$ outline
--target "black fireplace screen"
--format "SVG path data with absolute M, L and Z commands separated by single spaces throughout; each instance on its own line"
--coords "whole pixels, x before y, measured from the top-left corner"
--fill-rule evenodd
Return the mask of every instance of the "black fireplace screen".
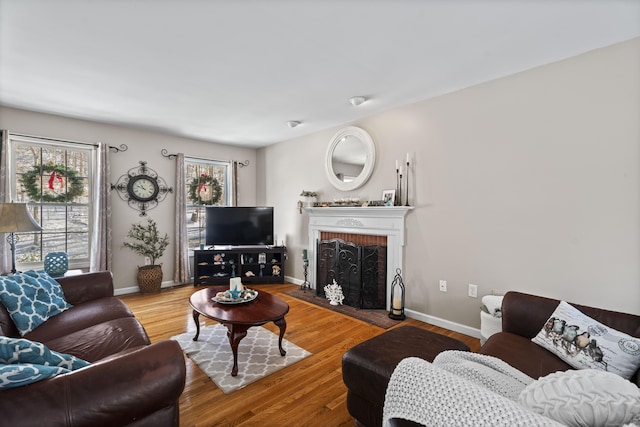
M 339 239 L 317 241 L 317 273 L 316 278 L 317 284 L 316 289 L 319 296 L 325 297 L 324 286 L 328 284 L 332 284 L 334 279 L 342 288 L 344 297 L 343 304 L 358 308 L 369 309 L 386 309 L 386 276 L 387 254 L 386 246 L 376 245 L 358 245 Z

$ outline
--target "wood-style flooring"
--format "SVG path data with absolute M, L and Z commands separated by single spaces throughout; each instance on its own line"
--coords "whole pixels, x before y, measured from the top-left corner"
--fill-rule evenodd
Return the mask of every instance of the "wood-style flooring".
M 185 389 L 180 400 L 180 424 L 185 427 L 240 426 L 259 426 L 263 427 L 280 426 L 354 426 L 346 407 L 346 389 L 341 378 L 341 357 L 348 349 L 361 342 L 384 332 L 381 328 L 289 296 L 284 293 L 299 287 L 292 284 L 278 285 L 253 285 L 254 289 L 270 292 L 284 299 L 290 306 L 290 311 L 286 317 L 287 327 L 285 338 L 314 354 L 309 357 L 228 395 L 223 394 L 209 378 L 190 359 L 186 358 L 187 375 Z M 160 294 L 146 295 L 127 295 L 120 297 L 142 322 L 153 343 L 187 331 L 188 323 L 193 322 L 192 311 L 188 303 L 189 296 L 199 289 L 188 285 L 163 290 Z M 403 324 L 409 324 L 456 338 L 466 343 L 474 352 L 481 346 L 478 339 L 440 328 L 408 318 Z M 275 325 L 269 324 L 264 326 L 277 333 Z M 207 323 L 215 323 L 205 318 Z

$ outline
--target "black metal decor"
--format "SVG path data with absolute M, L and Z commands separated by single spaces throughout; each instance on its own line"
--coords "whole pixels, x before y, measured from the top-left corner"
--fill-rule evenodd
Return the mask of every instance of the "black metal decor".
M 310 282 L 308 280 L 308 270 L 309 262 L 307 254 L 307 250 L 305 249 L 302 254 L 304 273 L 304 281 L 301 286 L 301 288 L 305 293 L 307 289 L 311 290 Z
M 147 166 L 147 161 L 138 161 L 140 166 L 129 169 L 127 173 L 120 176 L 116 184 L 111 184 L 111 190 L 115 190 L 120 198 L 128 203 L 129 206 L 140 211 L 140 216 L 146 216 L 148 210 L 155 208 L 159 203 L 164 200 L 168 193 L 173 193 L 173 187 L 169 187 L 164 179 L 159 176 L 156 171 Z M 137 194 L 135 190 L 136 186 L 134 184 L 139 181 L 143 181 L 150 186 L 151 192 L 144 197 Z
M 322 240 L 317 243 L 317 273 L 316 278 L 318 285 L 316 289 L 317 295 L 324 297 L 324 284 L 330 284 L 334 280 L 341 286 L 344 297 L 344 304 L 360 309 L 386 309 L 386 303 L 386 246 L 370 245 L 362 246 L 339 239 Z
M 406 169 L 406 201 L 405 206 L 410 206 L 409 203 L 409 174 L 410 164 L 409 159 L 410 161 L 410 156 L 408 152 L 407 154 Z
M 391 285 L 391 308 L 389 314 L 389 318 L 396 320 L 404 320 L 405 318 L 404 310 L 405 304 L 405 287 L 401 275 L 401 269 L 397 267 L 396 274 Z

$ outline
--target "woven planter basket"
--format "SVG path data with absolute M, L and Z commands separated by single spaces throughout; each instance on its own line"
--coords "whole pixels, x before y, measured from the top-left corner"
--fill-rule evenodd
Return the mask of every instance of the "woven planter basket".
M 156 293 L 160 292 L 163 275 L 161 265 L 148 265 L 144 266 L 138 266 L 137 280 L 139 288 L 142 293 Z

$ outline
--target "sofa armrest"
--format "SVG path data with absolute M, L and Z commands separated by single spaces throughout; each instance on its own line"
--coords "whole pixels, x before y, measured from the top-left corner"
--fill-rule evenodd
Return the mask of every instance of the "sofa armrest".
M 5 425 L 88 426 L 119 426 L 126 425 L 168 407 L 177 406 L 179 397 L 184 389 L 186 373 L 184 357 L 181 349 L 176 341 L 168 340 L 137 349 L 131 352 L 102 361 L 76 371 L 26 386 L 7 390 L 0 392 L 0 412 Z
M 55 278 L 61 285 L 66 299 L 69 304 L 76 305 L 88 301 L 106 297 L 110 297 L 114 295 L 113 280 L 112 275 L 110 271 L 100 271 L 65 277 Z

